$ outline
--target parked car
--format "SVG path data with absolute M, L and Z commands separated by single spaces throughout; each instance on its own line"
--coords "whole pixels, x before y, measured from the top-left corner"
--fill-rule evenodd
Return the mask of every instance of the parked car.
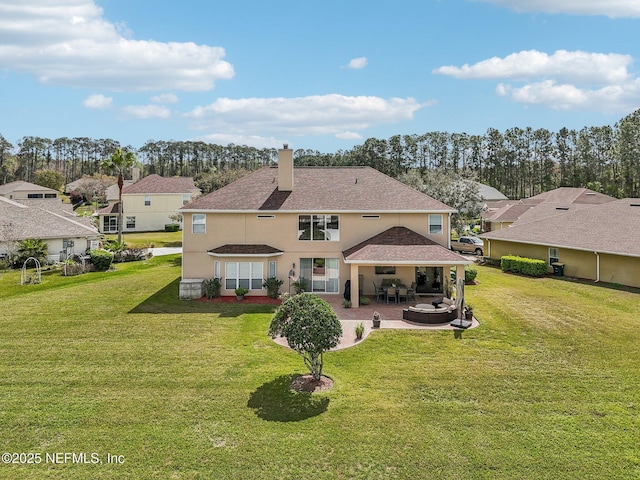
M 458 251 L 462 253 L 473 253 L 480 256 L 483 255 L 484 249 L 484 244 L 483 240 L 478 237 L 470 236 L 464 236 L 455 240 L 451 239 L 451 250 Z

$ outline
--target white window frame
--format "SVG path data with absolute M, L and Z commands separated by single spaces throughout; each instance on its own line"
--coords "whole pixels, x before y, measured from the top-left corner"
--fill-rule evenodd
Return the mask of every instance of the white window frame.
M 428 222 L 429 234 L 435 235 L 439 234 L 443 234 L 443 228 L 444 230 L 443 221 L 443 214 L 429 214 Z M 439 219 L 439 223 L 434 220 Z
M 191 194 L 183 194 L 182 197 L 182 202 L 183 206 L 190 202 L 191 200 Z
M 268 266 L 268 278 L 275 278 L 277 274 L 277 262 L 275 261 L 269 261 Z
M 151 196 L 148 196 L 148 195 L 144 197 L 144 205 L 147 206 L 151 206 Z
M 192 214 L 192 234 L 206 234 L 206 214 Z
M 136 227 L 136 217 L 134 216 L 126 216 L 125 223 L 126 228 L 129 229 L 135 229 Z
M 240 286 L 252 290 L 262 290 L 264 281 L 263 273 L 264 267 L 264 262 L 225 262 L 225 288 L 228 290 L 234 290 Z
M 219 261 L 215 261 L 214 264 L 214 278 L 220 279 L 221 278 L 220 274 L 221 270 L 221 262 Z
M 341 222 L 340 215 L 334 214 L 299 214 L 298 219 L 297 240 L 305 242 L 336 242 L 340 241 L 340 224 Z M 305 230 L 300 230 L 300 222 L 302 217 L 309 217 L 311 230 L 309 239 L 300 239 Z M 321 230 L 325 235 L 325 238 L 320 240 L 313 238 L 313 227 L 315 223 L 322 221 L 325 228 Z M 332 217 L 336 217 L 338 226 L 338 228 L 330 230 L 326 228 L 328 222 L 330 222 Z
M 548 250 L 548 261 L 549 265 L 553 265 L 552 264 L 560 261 L 559 250 L 557 247 L 549 247 Z

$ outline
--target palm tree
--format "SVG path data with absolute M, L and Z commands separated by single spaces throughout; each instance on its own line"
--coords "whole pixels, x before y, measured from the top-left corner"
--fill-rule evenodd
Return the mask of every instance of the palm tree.
M 106 169 L 113 173 L 116 173 L 118 178 L 119 195 L 118 204 L 118 242 L 122 244 L 123 218 L 122 192 L 124 180 L 123 172 L 131 168 L 135 164 L 136 158 L 133 152 L 129 151 L 125 152 L 119 147 L 109 158 L 103 159 L 100 163 L 101 168 Z

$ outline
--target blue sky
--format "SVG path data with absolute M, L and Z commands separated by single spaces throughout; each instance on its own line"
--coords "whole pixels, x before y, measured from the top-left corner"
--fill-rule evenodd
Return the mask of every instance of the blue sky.
M 611 125 L 640 106 L 640 0 L 479 0 L 311 1 L 185 0 L 170 3 L 148 0 L 0 0 L 0 134 L 15 145 L 23 136 L 111 138 L 138 149 L 148 140 L 200 140 L 221 144 L 245 144 L 261 148 L 282 146 L 331 152 L 352 147 L 370 137 L 387 138 L 396 134 L 421 134 L 432 131 L 483 134 L 489 128 L 533 127 L 550 129 Z

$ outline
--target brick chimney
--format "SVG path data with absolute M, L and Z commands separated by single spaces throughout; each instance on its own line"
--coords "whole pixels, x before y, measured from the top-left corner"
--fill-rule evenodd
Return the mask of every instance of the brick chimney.
M 288 144 L 284 144 L 283 148 L 278 150 L 278 191 L 293 191 L 293 150 L 288 148 Z

